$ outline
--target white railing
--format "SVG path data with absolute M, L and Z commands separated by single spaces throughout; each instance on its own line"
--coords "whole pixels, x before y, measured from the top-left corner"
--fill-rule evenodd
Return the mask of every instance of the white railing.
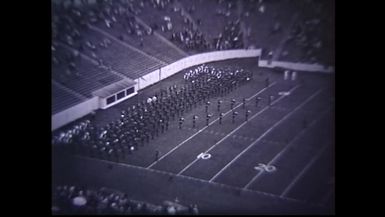
M 137 83 L 137 90 L 139 90 L 158 82 L 183 70 L 187 68 L 205 63 L 216 61 L 220 61 L 229 59 L 240 58 L 244 58 L 257 57 L 261 55 L 261 49 L 252 49 L 248 50 L 242 49 L 237 50 L 233 50 L 217 51 L 198 54 L 186 57 L 182 59 L 154 71 L 139 78 L 135 80 Z

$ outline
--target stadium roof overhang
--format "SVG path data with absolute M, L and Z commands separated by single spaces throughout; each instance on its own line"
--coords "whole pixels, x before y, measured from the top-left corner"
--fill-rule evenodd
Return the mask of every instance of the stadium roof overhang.
M 131 87 L 132 87 L 138 82 L 136 82 L 133 80 L 128 78 L 124 78 L 126 79 L 121 80 L 110 85 L 104 87 L 93 92 L 92 93 L 93 96 L 97 96 L 103 98 L 105 98 L 112 95 Z

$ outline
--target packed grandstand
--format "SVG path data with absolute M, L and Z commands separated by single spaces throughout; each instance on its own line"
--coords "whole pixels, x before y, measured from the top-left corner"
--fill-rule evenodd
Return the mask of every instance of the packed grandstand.
M 128 1 L 55 1 L 52 4 L 52 113 L 53 115 L 93 97 L 93 92 L 107 86 L 126 79 L 132 81 L 154 70 L 193 54 L 218 50 L 260 48 L 266 53 L 277 50 L 277 60 L 296 62 L 318 62 L 324 65 L 333 65 L 332 49 L 334 45 L 333 34 L 329 28 L 334 20 L 329 14 L 330 2 L 316 1 L 268 1 L 246 0 L 242 1 L 224 0 L 193 1 L 189 0 L 174 1 L 170 0 Z

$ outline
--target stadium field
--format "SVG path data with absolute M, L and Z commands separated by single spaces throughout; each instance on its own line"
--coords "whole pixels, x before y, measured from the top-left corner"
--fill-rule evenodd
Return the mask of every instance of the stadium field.
M 325 74 L 313 72 L 298 72 L 297 80 L 284 80 L 282 71 L 258 67 L 256 59 L 251 59 L 225 61 L 207 64 L 215 66 L 232 66 L 236 65 L 253 72 L 252 79 L 227 95 L 210 99 L 209 112 L 212 116 L 206 126 L 205 104 L 198 105 L 183 115 L 185 120 L 180 130 L 177 119 L 172 121 L 167 131 L 118 162 L 77 155 L 62 157 L 54 154 L 54 163 L 53 178 L 55 183 L 68 183 L 98 187 L 107 187 L 129 193 L 132 198 L 159 204 L 163 201 L 177 199 L 184 204 L 197 204 L 201 214 L 334 214 L 334 206 L 334 74 Z M 120 111 L 152 95 L 156 92 L 171 85 L 183 85 L 183 71 L 139 92 L 138 95 L 106 110 L 98 111 L 95 118 L 96 124 L 103 125 L 120 117 Z M 239 114 L 233 119 L 233 112 L 229 106 L 232 99 L 236 100 L 234 110 Z M 193 115 L 198 115 L 196 126 L 192 126 Z M 222 101 L 219 112 L 217 107 L 218 100 Z M 220 124 L 219 113 L 225 113 Z M 261 101 L 256 105 L 256 97 L 262 97 Z M 267 87 L 265 82 L 267 77 L 271 81 Z M 157 150 L 160 154 L 158 159 L 154 156 Z M 268 99 L 271 95 L 273 99 L 269 106 Z M 247 122 L 245 114 L 249 111 Z M 245 107 L 241 102 L 246 99 Z

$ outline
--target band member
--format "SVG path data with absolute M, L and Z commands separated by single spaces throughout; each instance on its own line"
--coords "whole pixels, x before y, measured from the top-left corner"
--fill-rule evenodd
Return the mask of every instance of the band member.
M 196 124 L 196 119 L 197 121 L 198 117 L 199 116 L 195 115 L 193 117 L 193 128 L 195 128 Z
M 224 113 L 220 113 L 219 116 L 219 124 L 222 124 L 222 118 L 223 120 Z
M 248 117 L 251 112 L 250 110 L 247 110 L 245 114 L 245 120 L 248 121 Z
M 236 102 L 235 99 L 232 99 L 231 102 L 231 110 L 233 110 L 235 103 Z
M 255 100 L 256 105 L 255 103 L 256 107 L 258 107 L 258 105 L 262 98 L 260 97 L 256 97 L 256 102 Z
M 180 117 L 179 122 L 179 129 L 182 129 L 182 125 L 184 121 L 184 118 L 182 117 Z
M 238 112 L 234 111 L 233 110 L 232 119 L 232 123 L 235 123 L 235 118 L 238 114 Z

